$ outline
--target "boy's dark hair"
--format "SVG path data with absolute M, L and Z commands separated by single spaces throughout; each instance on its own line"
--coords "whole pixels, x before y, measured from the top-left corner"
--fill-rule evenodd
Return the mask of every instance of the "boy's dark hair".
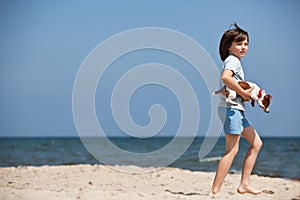
M 228 50 L 233 42 L 240 42 L 246 40 L 246 38 L 249 43 L 249 36 L 247 32 L 239 27 L 235 22 L 234 24 L 230 26 L 234 26 L 234 28 L 232 29 L 227 30 L 223 35 L 220 42 L 219 49 L 219 53 L 222 61 L 224 61 L 229 55 L 229 50 Z

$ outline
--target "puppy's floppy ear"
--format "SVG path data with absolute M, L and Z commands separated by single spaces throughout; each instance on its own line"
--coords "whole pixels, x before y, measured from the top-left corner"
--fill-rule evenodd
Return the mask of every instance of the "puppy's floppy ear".
M 270 100 L 271 102 L 272 96 L 273 95 L 268 94 L 267 95 L 266 93 L 265 98 Z

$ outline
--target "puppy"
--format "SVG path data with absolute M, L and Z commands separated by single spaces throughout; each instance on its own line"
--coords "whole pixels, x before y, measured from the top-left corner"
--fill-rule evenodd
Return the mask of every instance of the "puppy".
M 251 104 L 254 108 L 254 101 L 256 101 L 259 105 L 264 111 L 264 112 L 269 113 L 269 107 L 272 97 L 270 94 L 266 94 L 265 90 L 263 90 L 256 84 L 251 82 L 241 81 L 237 83 L 245 90 L 253 87 L 254 88 L 251 92 Z M 226 97 L 225 101 L 228 103 L 235 105 L 237 105 L 236 102 L 232 101 L 236 98 L 237 94 L 236 91 L 233 90 L 225 86 L 220 89 L 214 92 L 213 95 L 221 94 Z

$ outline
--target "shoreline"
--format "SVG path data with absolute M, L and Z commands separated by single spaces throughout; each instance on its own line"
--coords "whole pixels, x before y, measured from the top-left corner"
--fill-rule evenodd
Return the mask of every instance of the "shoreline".
M 193 171 L 176 168 L 143 168 L 135 166 L 115 166 L 99 165 L 79 164 L 81 165 L 33 166 L 5 167 L 0 167 L 0 200 L 9 199 L 13 200 L 28 199 L 40 199 L 41 195 L 45 199 L 110 199 L 178 199 L 220 199 L 224 200 L 256 199 L 263 200 L 286 199 L 293 200 L 300 199 L 300 181 L 286 178 L 278 178 L 254 175 L 251 176 L 252 185 L 264 192 L 261 195 L 239 194 L 235 191 L 239 184 L 240 174 L 228 174 L 224 182 L 220 194 L 214 197 L 209 197 L 208 195 L 214 176 L 215 172 L 207 172 Z M 140 173 L 147 171 L 149 173 Z
M 123 170 L 126 169 L 131 168 L 138 171 L 132 172 L 133 174 L 138 173 L 149 173 L 155 171 L 156 171 L 167 168 L 173 169 L 177 169 L 185 171 L 196 172 L 211 173 L 215 173 L 215 171 L 211 170 L 196 170 L 185 168 L 178 167 L 174 166 L 160 167 L 162 168 L 156 167 L 144 167 L 128 165 L 109 165 L 94 163 L 86 163 L 82 164 L 76 163 L 63 163 L 61 164 L 55 164 L 35 165 L 28 165 L 8 166 L 0 166 L 0 172 L 2 170 L 1 169 L 10 168 L 17 168 L 15 169 L 22 168 L 29 168 L 34 167 L 32 168 L 49 167 L 57 167 L 62 166 L 60 167 L 66 166 L 64 167 L 81 166 L 85 166 L 83 165 L 90 166 L 101 166 L 106 167 L 113 170 L 122 172 L 127 173 Z M 300 182 L 300 177 L 285 177 L 277 175 L 259 174 L 261 173 L 252 172 L 251 176 L 265 177 L 268 178 L 277 178 L 291 180 Z M 228 173 L 228 174 L 233 175 L 241 175 L 241 170 L 230 169 Z M 131 171 L 127 172 L 131 174 Z

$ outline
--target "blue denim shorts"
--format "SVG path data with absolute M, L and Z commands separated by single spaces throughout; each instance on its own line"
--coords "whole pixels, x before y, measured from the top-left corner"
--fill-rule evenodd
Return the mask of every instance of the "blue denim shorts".
M 225 135 L 226 134 L 241 134 L 244 128 L 251 126 L 251 124 L 245 116 L 244 111 L 243 111 L 236 109 L 231 108 L 219 107 L 219 116 L 223 123 L 223 127 Z

